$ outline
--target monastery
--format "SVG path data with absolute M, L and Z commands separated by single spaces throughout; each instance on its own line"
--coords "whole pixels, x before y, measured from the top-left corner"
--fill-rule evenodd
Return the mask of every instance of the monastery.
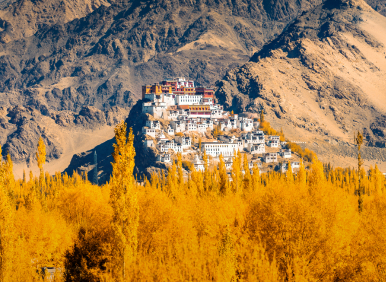
M 221 154 L 225 159 L 227 169 L 232 168 L 232 158 L 237 150 L 254 155 L 261 155 L 261 160 L 267 163 L 278 163 L 278 155 L 285 159 L 291 159 L 291 150 L 280 149 L 285 146 L 285 142 L 281 142 L 279 136 L 265 136 L 263 131 L 259 130 L 259 121 L 223 110 L 223 106 L 217 104 L 214 95 L 214 89 L 205 87 L 195 87 L 195 82 L 184 78 L 173 78 L 151 85 L 142 86 L 142 112 L 153 116 L 152 120 L 147 120 L 146 125 L 142 129 L 142 134 L 149 136 L 144 142 L 145 148 L 156 148 L 159 153 L 156 161 L 167 163 L 172 162 L 171 153 L 193 153 L 195 157 L 192 163 L 197 170 L 204 170 L 203 160 L 199 157 L 204 152 L 217 160 Z M 183 135 L 192 132 L 200 134 L 215 130 L 219 132 L 229 132 L 233 130 L 238 130 L 242 133 L 238 137 L 224 134 L 216 134 L 216 141 L 202 142 L 200 148 L 194 145 L 191 137 Z M 160 120 L 168 121 L 168 128 L 162 128 Z M 266 146 L 270 148 L 277 148 L 277 152 L 266 152 Z M 285 165 L 281 165 L 280 169 L 285 172 L 288 166 L 288 160 Z M 296 168 L 299 163 L 293 163 Z M 252 161 L 248 166 L 253 166 Z M 261 168 L 261 163 L 256 164 Z

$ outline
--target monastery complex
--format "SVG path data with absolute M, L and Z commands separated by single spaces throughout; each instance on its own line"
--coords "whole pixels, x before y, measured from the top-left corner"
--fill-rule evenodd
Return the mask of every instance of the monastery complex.
M 183 78 L 174 78 L 152 85 L 142 86 L 142 112 L 149 115 L 142 132 L 145 136 L 144 145 L 147 149 L 154 148 L 157 152 L 157 161 L 169 164 L 172 160 L 171 154 L 176 153 L 195 155 L 192 163 L 197 170 L 204 170 L 204 163 L 200 157 L 204 151 L 213 159 L 218 160 L 220 154 L 224 157 L 227 169 L 232 168 L 232 158 L 238 150 L 251 155 L 250 168 L 256 163 L 260 167 L 265 163 L 278 163 L 278 158 L 287 160 L 281 163 L 279 169 L 286 171 L 288 164 L 288 159 L 292 158 L 291 150 L 284 149 L 286 142 L 281 142 L 279 136 L 266 136 L 263 131 L 259 130 L 259 121 L 242 114 L 234 114 L 224 110 L 222 106 L 216 103 L 214 88 L 196 87 L 194 81 Z M 192 134 L 214 137 L 208 141 L 204 141 L 197 145 L 192 138 Z M 292 170 L 300 167 L 300 161 L 295 161 L 291 163 Z M 166 127 L 163 121 L 168 122 Z

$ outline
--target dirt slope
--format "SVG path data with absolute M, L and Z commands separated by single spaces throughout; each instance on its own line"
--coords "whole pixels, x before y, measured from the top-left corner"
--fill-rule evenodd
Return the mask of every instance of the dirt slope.
M 218 96 L 228 107 L 238 111 L 248 111 L 257 112 L 263 109 L 267 112 L 268 119 L 278 128 L 283 127 L 284 132 L 292 139 L 352 142 L 354 130 L 364 130 L 368 145 L 384 147 L 386 104 L 386 36 L 386 18 L 377 13 L 363 1 L 342 1 L 328 1 L 301 16 L 276 39 L 254 55 L 249 62 L 241 67 L 231 70 L 219 84 Z

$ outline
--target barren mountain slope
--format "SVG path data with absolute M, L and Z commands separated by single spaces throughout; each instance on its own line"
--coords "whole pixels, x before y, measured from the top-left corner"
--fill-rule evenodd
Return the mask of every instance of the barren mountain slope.
M 4 3 L 2 8 L 0 11 L 0 41 L 5 43 L 22 38 L 31 36 L 42 27 L 47 26 L 51 26 L 57 24 L 64 24 L 76 18 L 81 18 L 85 16 L 102 5 L 109 6 L 110 4 L 109 0 L 67 0 L 63 1 L 51 0 L 43 0 L 39 1 L 27 0 L 20 0 L 8 4 Z
M 224 75 L 226 70 L 244 63 L 256 51 L 282 31 L 285 26 L 302 11 L 318 4 L 320 0 L 278 0 L 272 6 L 250 0 L 224 1 L 192 1 L 165 0 L 161 1 L 119 1 L 108 7 L 103 5 L 85 17 L 66 23 L 63 19 L 52 25 L 42 25 L 34 35 L 4 44 L 0 44 L 0 106 L 4 106 L 2 122 L 3 130 L 0 137 L 1 142 L 14 160 L 22 163 L 33 159 L 38 137 L 43 134 L 47 117 L 58 126 L 54 131 L 60 131 L 61 126 L 57 116 L 68 115 L 75 120 L 84 106 L 91 106 L 105 113 L 116 106 L 129 110 L 140 95 L 141 84 L 156 82 L 166 77 L 179 75 L 191 77 L 201 84 L 211 84 Z M 20 123 L 11 118 L 15 105 L 33 109 L 35 116 L 25 115 Z M 59 152 L 48 156 L 50 161 L 64 155 L 65 151 L 59 143 L 51 142 L 47 139 L 49 150 Z M 21 132 L 27 132 L 33 142 L 20 142 Z M 98 125 L 85 123 L 85 127 L 92 129 Z M 70 124 L 64 131 L 71 135 Z M 34 3 L 39 6 L 48 3 L 43 1 Z M 18 1 L 11 5 L 23 5 Z M 34 126 L 26 126 L 30 121 Z M 79 123 L 78 128 L 84 125 Z
M 230 108 L 240 111 L 244 110 L 256 112 L 263 108 L 267 113 L 268 119 L 278 128 L 283 127 L 284 132 L 292 139 L 308 141 L 317 140 L 332 142 L 352 141 L 354 130 L 364 130 L 369 145 L 384 146 L 386 111 L 386 18 L 374 11 L 363 1 L 346 0 L 334 1 L 329 0 L 311 11 L 304 13 L 277 38 L 252 57 L 250 61 L 241 67 L 230 70 L 219 84 L 217 96 Z M 329 159 L 334 159 L 333 153 Z

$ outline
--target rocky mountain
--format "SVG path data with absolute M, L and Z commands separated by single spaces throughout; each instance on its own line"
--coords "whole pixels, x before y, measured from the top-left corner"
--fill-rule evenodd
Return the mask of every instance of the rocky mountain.
M 201 84 L 210 85 L 223 76 L 228 69 L 241 65 L 256 51 L 261 49 L 264 44 L 275 37 L 301 12 L 319 4 L 321 0 L 301 0 L 256 1 L 248 0 L 226 1 L 198 0 L 194 1 L 174 0 L 153 1 L 81 2 L 43 0 L 35 1 L 20 0 L 15 2 L 8 2 L 0 13 L 2 24 L 0 51 L 0 105 L 4 110 L 4 126 L 12 129 L 1 132 L 2 145 L 6 147 L 15 161 L 23 163 L 34 154 L 36 142 L 18 142 L 21 123 L 11 123 L 11 114 L 15 106 L 34 109 L 41 118 L 34 118 L 35 130 L 30 131 L 32 141 L 43 135 L 47 118 L 56 125 L 62 126 L 55 117 L 62 112 L 77 117 L 85 105 L 107 113 L 113 106 L 129 110 L 140 96 L 141 85 L 155 82 L 170 76 L 187 76 Z M 50 150 L 58 152 L 49 156 L 50 161 L 64 155 L 54 142 L 49 142 Z M 83 8 L 70 10 L 78 5 Z M 27 158 L 24 152 L 31 152 Z
M 268 118 L 276 128 L 282 127 L 285 133 L 293 140 L 337 143 L 342 141 L 352 143 L 354 131 L 359 130 L 364 131 L 368 145 L 373 146 L 385 147 L 386 91 L 386 18 L 376 12 L 362 0 L 328 0 L 319 6 L 304 13 L 299 17 L 278 37 L 252 56 L 249 62 L 238 68 L 230 70 L 218 84 L 217 96 L 228 108 L 233 110 L 258 112 L 264 109 Z M 335 160 L 336 155 L 332 154 L 328 160 Z M 317 152 L 318 146 L 314 146 Z
M 52 128 L 58 138 L 70 140 L 77 130 L 84 128 L 96 134 L 100 127 L 98 123 L 79 123 L 75 126 L 64 127 L 56 116 L 69 116 L 69 120 L 76 120 L 84 107 L 92 107 L 105 114 L 119 106 L 115 120 L 132 107 L 140 95 L 140 88 L 142 84 L 155 82 L 169 76 L 187 76 L 201 84 L 210 85 L 225 75 L 226 71 L 241 65 L 284 30 L 296 17 L 320 4 L 322 0 L 267 0 L 262 1 L 242 0 L 230 1 L 196 0 L 128 1 L 66 0 L 62 1 L 44 0 L 35 1 L 21 0 L 6 0 L 0 4 L 0 105 L 3 109 L 2 126 L 9 129 L 3 131 L 0 136 L 1 144 L 6 147 L 15 161 L 21 165 L 33 157 L 38 137 L 45 134 L 43 128 Z M 48 142 L 49 152 L 56 152 L 49 155 L 48 170 L 66 156 L 67 152 L 79 152 L 84 143 L 89 143 L 88 150 L 94 140 L 82 140 L 81 144 L 71 144 L 68 150 L 60 149 L 59 142 Z M 12 115 L 16 106 L 28 110 L 22 122 L 14 122 Z M 371 3 L 382 13 L 383 0 L 375 0 Z M 27 132 L 31 142 L 21 141 L 21 132 Z M 111 137 L 111 133 L 106 135 L 104 141 Z M 26 121 L 34 124 L 27 127 Z
M 46 26 L 50 26 L 58 24 L 64 24 L 78 18 L 82 18 L 102 5 L 110 6 L 110 2 L 107 0 L 69 0 L 63 1 L 43 0 L 39 1 L 24 0 L 15 2 L 9 1 L 4 1 L 0 3 L 0 42 L 5 43 L 34 35 L 38 30 Z

